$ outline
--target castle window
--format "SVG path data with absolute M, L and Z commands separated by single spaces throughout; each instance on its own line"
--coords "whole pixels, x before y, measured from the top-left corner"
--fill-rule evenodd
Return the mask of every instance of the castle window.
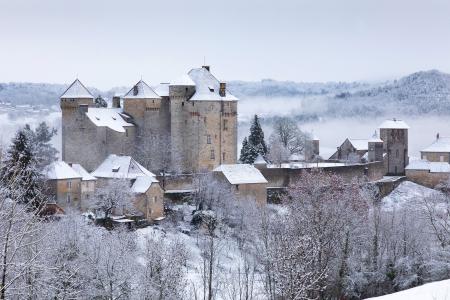
M 184 102 L 182 102 L 182 106 L 184 106 Z
M 397 148 L 396 153 L 396 158 L 400 157 L 399 156 L 399 150 Z
M 128 129 L 125 129 L 125 136 L 128 137 Z
M 228 130 L 228 120 L 224 119 L 223 122 L 223 129 L 224 131 Z
M 215 154 L 214 150 L 210 150 L 210 159 L 213 160 L 215 159 Z
M 207 144 L 211 144 L 211 136 L 209 135 L 206 136 L 207 140 Z
M 222 155 L 222 160 L 225 161 L 225 152 L 223 152 Z
M 69 181 L 71 180 L 67 181 L 67 188 L 71 189 L 72 185 L 71 181 Z
M 67 198 L 67 203 L 70 203 L 71 199 L 70 200 L 70 196 L 68 193 Z
M 208 87 L 210 91 L 210 92 L 214 92 L 214 87 L 210 86 L 208 86 Z

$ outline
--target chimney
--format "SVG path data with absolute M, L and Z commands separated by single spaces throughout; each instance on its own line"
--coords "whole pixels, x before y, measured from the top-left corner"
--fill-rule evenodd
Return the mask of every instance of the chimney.
M 202 68 L 206 69 L 209 73 L 210 71 L 210 66 L 208 65 L 203 65 Z
M 68 162 L 68 164 L 71 168 L 73 164 L 72 162 Z
M 113 96 L 112 103 L 112 108 L 120 108 L 120 96 Z
M 225 97 L 226 95 L 226 83 L 224 82 L 220 82 L 219 94 L 221 97 Z
M 440 136 L 438 132 L 436 135 L 436 139 L 439 140 Z

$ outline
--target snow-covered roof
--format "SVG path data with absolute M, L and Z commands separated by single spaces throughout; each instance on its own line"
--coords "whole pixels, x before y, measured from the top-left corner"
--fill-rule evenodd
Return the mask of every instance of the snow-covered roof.
M 349 139 L 350 142 L 356 150 L 361 151 L 367 151 L 368 149 L 368 139 Z
M 430 146 L 420 151 L 423 152 L 450 152 L 450 137 L 438 137 Z
M 391 119 L 393 120 L 385 120 L 379 127 L 379 128 L 384 129 L 408 129 L 410 128 L 404 121 L 396 119 Z
M 268 183 L 268 182 L 259 170 L 253 166 L 248 164 L 224 164 L 215 168 L 213 172 L 222 172 L 228 181 L 232 184 L 243 184 L 264 183 Z
M 79 175 L 81 175 L 83 181 L 87 181 L 96 180 L 96 178 L 90 174 L 79 164 L 72 164 L 72 169 L 76 171 Z
M 80 79 L 76 79 L 66 90 L 61 96 L 60 98 L 62 99 L 67 98 L 85 98 L 92 99 L 94 98 L 92 94 L 89 91 L 79 80 Z
M 135 84 L 123 98 L 126 99 L 159 99 L 160 97 L 153 89 L 142 80 L 139 81 L 139 82 Z
M 50 179 L 73 179 L 77 178 L 81 179 L 83 177 L 82 176 L 69 166 L 66 162 L 62 161 L 55 161 L 50 164 L 50 165 L 46 167 L 44 171 L 47 178 Z
M 450 173 L 450 164 L 446 162 L 431 162 L 427 160 L 412 160 L 405 169 L 408 170 L 427 170 L 432 173 Z
M 88 117 L 96 126 L 103 127 L 107 127 L 115 131 L 120 132 L 125 132 L 125 127 L 135 126 L 133 124 L 126 122 L 122 116 L 122 112 L 123 112 L 122 108 L 99 108 L 89 107 L 86 113 Z
M 169 83 L 161 83 L 157 85 L 152 87 L 152 88 L 156 93 L 157 94 L 161 97 L 168 97 L 169 95 Z
M 220 96 L 219 92 L 220 84 L 219 80 L 215 77 L 205 68 L 196 68 L 191 70 L 188 74 L 189 76 L 195 84 L 196 88 L 196 92 L 191 98 L 190 100 L 195 101 L 205 100 L 216 101 L 236 101 L 239 99 L 234 96 L 227 90 L 224 97 Z
M 258 155 L 253 164 L 256 165 L 267 164 L 266 160 L 265 160 L 261 154 L 258 154 Z
M 156 177 L 156 175 L 150 172 L 137 162 L 130 156 L 122 156 L 110 154 L 97 169 L 90 174 L 93 176 L 99 178 L 114 178 L 131 179 L 135 179 L 141 176 L 149 176 Z
M 189 75 L 185 74 L 184 74 L 178 78 L 170 83 L 170 85 L 177 86 L 195 86 L 196 84 L 191 78 Z
M 153 183 L 157 183 L 159 182 L 155 177 L 151 176 L 139 176 L 141 177 L 137 177 L 131 188 L 133 192 L 138 193 L 146 193 Z

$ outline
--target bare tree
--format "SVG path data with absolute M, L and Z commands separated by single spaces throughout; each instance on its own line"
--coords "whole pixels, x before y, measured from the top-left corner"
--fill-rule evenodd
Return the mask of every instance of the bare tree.
M 299 154 L 304 152 L 305 145 L 307 139 L 311 139 L 309 135 L 301 131 L 294 120 L 288 117 L 279 117 L 275 122 L 273 127 L 273 131 L 272 135 L 276 137 L 282 144 L 285 148 L 289 150 L 291 154 Z
M 283 143 L 277 135 L 271 135 L 269 139 L 269 153 L 268 157 L 271 162 L 280 166 L 284 162 L 288 161 L 290 154 L 291 154 L 289 149 L 285 147 Z
M 121 213 L 134 212 L 135 208 L 133 204 L 133 194 L 130 187 L 130 182 L 125 179 L 109 179 L 106 185 L 98 187 L 95 192 L 94 196 L 91 202 L 90 208 L 93 209 L 96 214 L 100 212 L 105 219 L 108 219 L 112 213 Z

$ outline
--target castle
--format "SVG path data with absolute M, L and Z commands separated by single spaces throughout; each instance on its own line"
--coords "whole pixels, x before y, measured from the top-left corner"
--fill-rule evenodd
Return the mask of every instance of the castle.
M 191 70 L 179 79 L 169 83 L 164 83 L 151 87 L 141 80 L 122 97 L 114 97 L 111 108 L 99 107 L 95 104 L 94 97 L 84 85 L 77 79 L 73 82 L 60 98 L 60 104 L 62 112 L 62 161 L 80 164 L 90 172 L 100 165 L 109 154 L 126 155 L 132 156 L 147 168 L 156 172 L 172 172 L 188 174 L 204 171 L 210 171 L 222 164 L 233 164 L 237 162 L 237 99 L 226 88 L 226 83 L 218 80 L 211 74 L 209 65 Z

